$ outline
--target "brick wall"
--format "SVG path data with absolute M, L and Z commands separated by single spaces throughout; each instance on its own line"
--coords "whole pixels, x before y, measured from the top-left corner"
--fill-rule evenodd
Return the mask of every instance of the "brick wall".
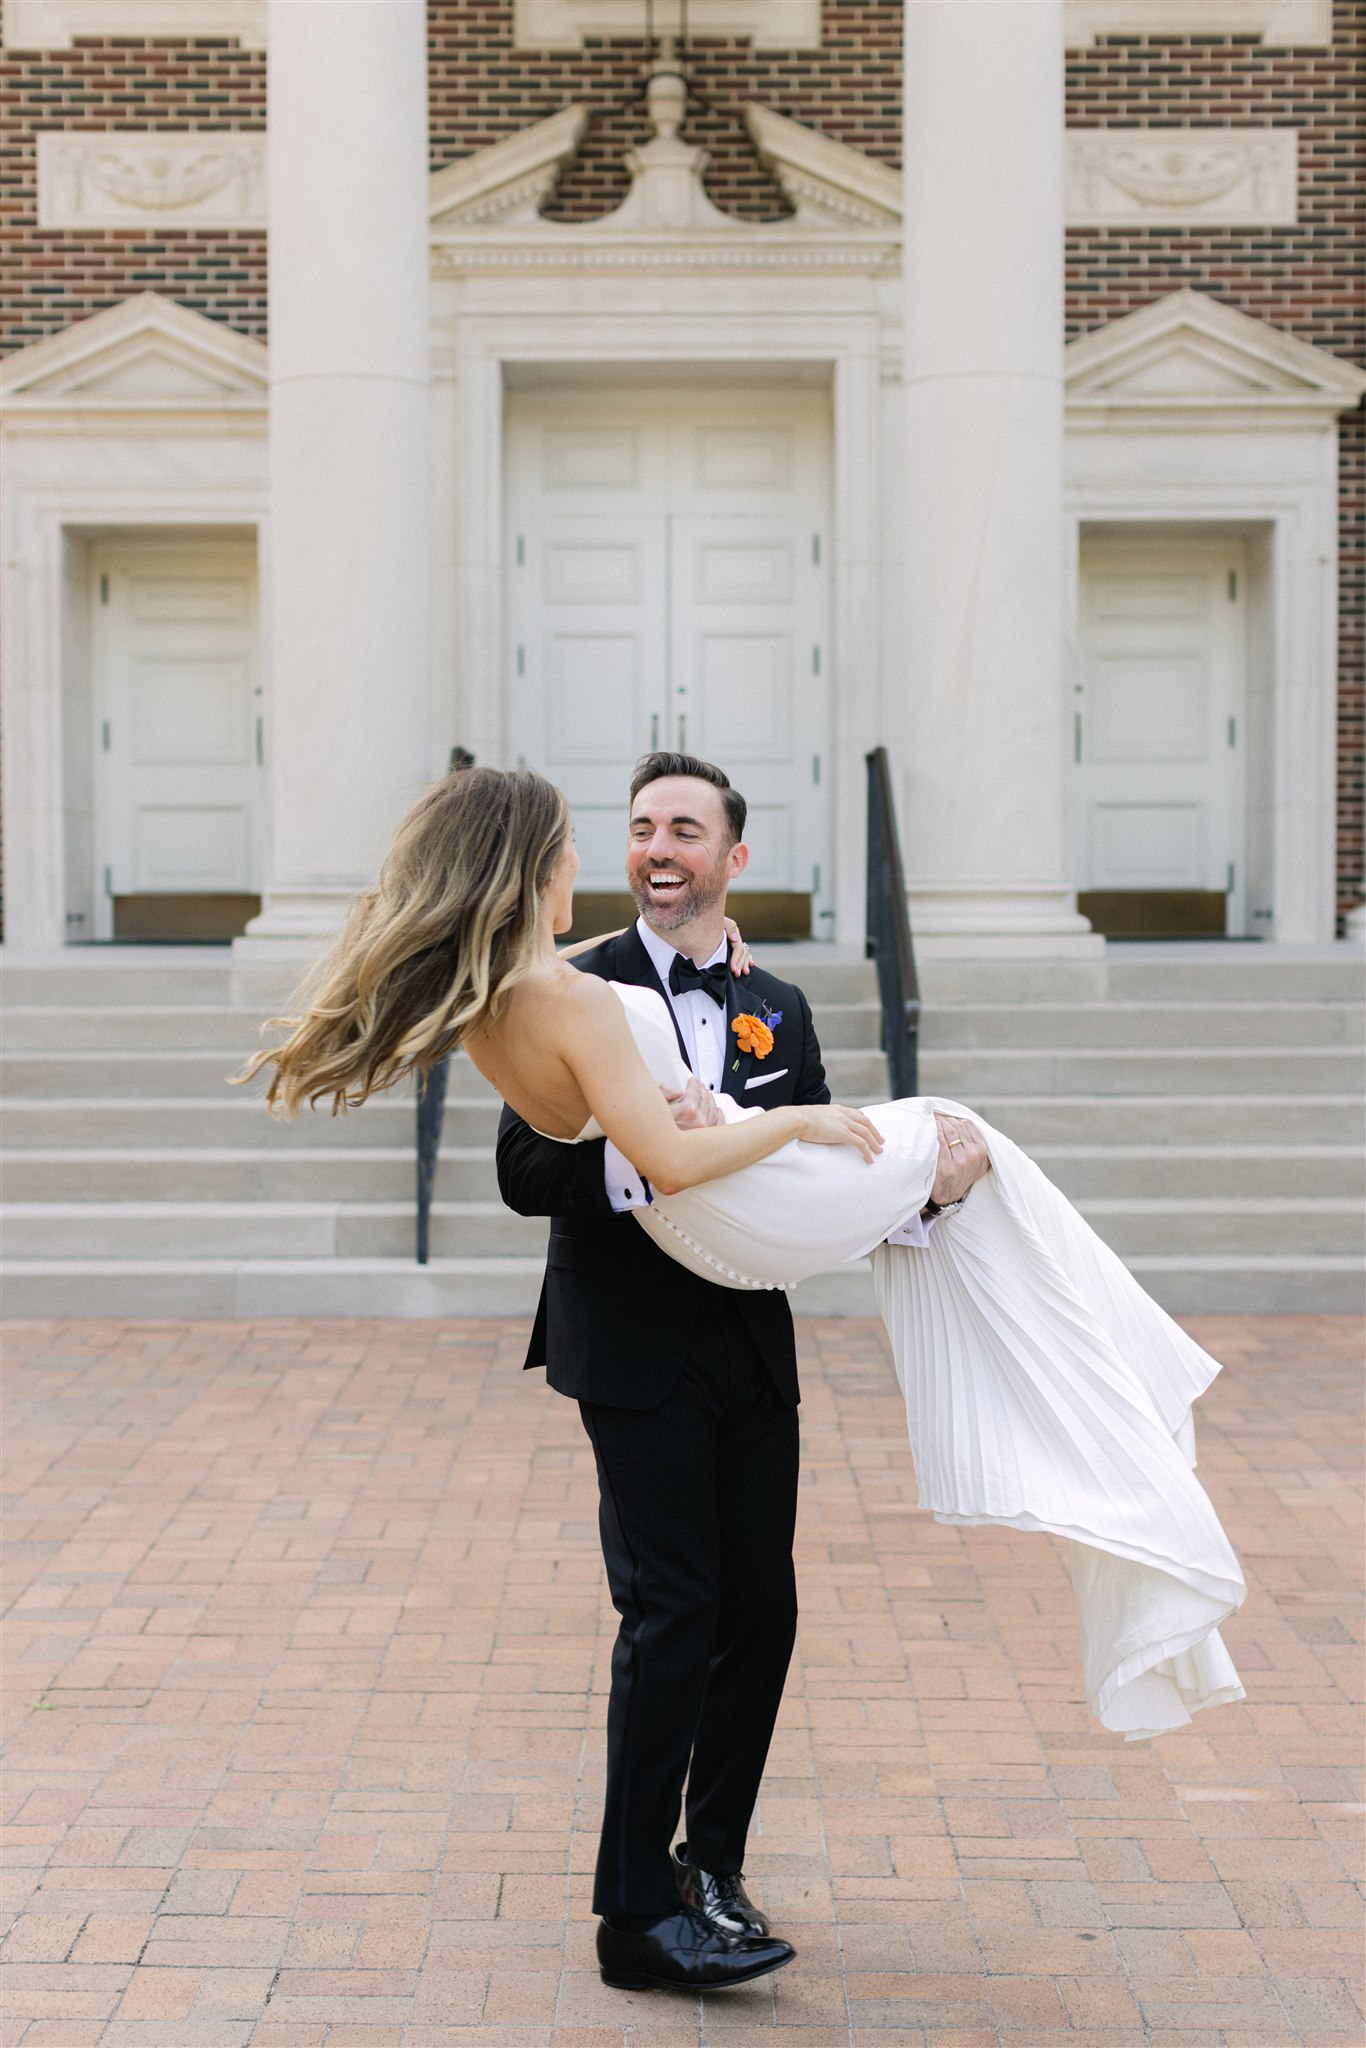
M 143 290 L 153 290 L 259 339 L 266 332 L 266 242 L 264 233 L 215 229 L 106 230 L 85 234 L 37 227 L 35 132 L 45 129 L 124 130 L 265 129 L 265 57 L 232 44 L 100 40 L 59 52 L 0 52 L 0 80 L 4 117 L 0 135 L 0 259 L 4 273 L 0 334 L 5 351 L 24 346 Z
M 1292 125 L 1301 131 L 1300 219 L 1296 227 L 1262 230 L 1083 229 L 1068 234 L 1067 324 L 1070 336 L 1102 324 L 1184 284 L 1217 293 L 1239 308 L 1352 360 L 1366 361 L 1361 83 L 1366 56 L 1366 0 L 1335 0 L 1334 43 L 1330 50 L 1266 51 L 1248 38 L 1114 38 L 1068 57 L 1068 125 Z M 0 149 L 0 234 L 6 271 L 3 346 L 13 349 L 148 287 L 260 339 L 266 334 L 265 236 L 213 230 L 96 233 L 39 232 L 34 217 L 33 132 L 38 128 L 259 128 L 264 125 L 265 57 L 227 44 L 89 41 L 68 52 L 0 56 L 8 119 Z M 584 151 L 559 184 L 548 209 L 556 218 L 581 219 L 616 205 L 628 188 L 621 155 L 648 132 L 637 102 L 644 43 L 607 42 L 574 53 L 514 51 L 511 0 L 429 0 L 432 167 L 439 167 L 575 100 L 594 108 Z M 753 97 L 894 165 L 900 158 L 900 0 L 824 0 L 822 48 L 809 52 L 755 52 L 744 42 L 700 40 L 690 53 L 694 89 L 707 104 L 687 130 L 713 154 L 707 185 L 718 205 L 750 218 L 780 218 L 786 208 L 737 117 Z M 1343 425 L 1339 852 L 1343 902 L 1363 893 L 1363 539 L 1366 534 L 1366 422 L 1359 413 Z
M 1069 337 L 1096 328 L 1184 285 L 1214 293 L 1235 307 L 1337 355 L 1366 365 L 1366 156 L 1363 152 L 1361 115 L 1366 81 L 1366 0 L 1334 0 L 1334 42 L 1328 50 L 1265 50 L 1247 38 L 1110 38 L 1095 48 L 1068 53 L 1068 127 L 1243 125 L 1289 126 L 1299 130 L 1300 178 L 1297 225 L 1289 228 L 1203 230 L 1115 227 L 1070 230 L 1067 239 L 1067 316 Z M 1347 907 L 1363 895 L 1363 734 L 1366 581 L 1366 416 L 1360 410 L 1343 421 L 1341 430 L 1338 857 L 1339 901 Z

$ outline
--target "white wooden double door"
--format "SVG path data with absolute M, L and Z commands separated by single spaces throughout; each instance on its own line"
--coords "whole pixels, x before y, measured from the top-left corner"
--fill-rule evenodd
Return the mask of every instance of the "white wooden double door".
M 749 801 L 751 860 L 744 888 L 811 895 L 814 932 L 830 904 L 828 575 L 829 571 L 829 407 L 823 392 L 721 386 L 620 389 L 610 395 L 533 388 L 509 393 L 507 414 L 508 752 L 565 787 L 573 812 L 585 890 L 622 889 L 630 775 L 638 756 L 656 747 L 677 748 L 720 764 Z

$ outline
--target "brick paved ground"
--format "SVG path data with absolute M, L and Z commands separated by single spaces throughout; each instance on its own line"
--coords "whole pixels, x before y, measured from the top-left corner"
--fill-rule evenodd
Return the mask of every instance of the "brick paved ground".
M 608 1992 L 592 1967 L 590 1895 L 610 1626 L 595 1541 L 592 1463 L 573 1408 L 518 1371 L 522 1328 L 512 1324 L 33 1325 L 10 1330 L 9 1918 L 4 2048 L 453 2048 L 677 2048 L 774 2040 L 789 2048 L 1138 2048 L 1276 2048 L 1361 2042 L 1362 2018 L 1348 1985 L 1359 1951 L 1356 1677 L 1359 1326 L 1342 1319 L 1220 1319 L 1194 1326 L 1230 1367 L 1202 1407 L 1203 1473 L 1247 1566 L 1252 1597 L 1228 1634 L 1251 1697 L 1156 1745 L 1124 1745 L 1094 1728 L 1080 1704 L 1069 1592 L 1048 1540 L 940 1529 L 911 1510 L 911 1469 L 880 1329 L 864 1323 L 806 1325 L 800 1641 L 751 1852 L 756 1888 L 801 1949 L 797 1965 L 767 1982 L 710 2001 Z

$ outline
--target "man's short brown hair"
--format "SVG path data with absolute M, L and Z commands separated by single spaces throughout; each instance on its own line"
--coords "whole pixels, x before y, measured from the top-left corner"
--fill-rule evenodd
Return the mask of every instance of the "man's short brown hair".
M 747 817 L 747 804 L 740 792 L 733 787 L 723 770 L 711 763 L 681 752 L 658 750 L 643 756 L 636 766 L 630 789 L 630 798 L 633 806 L 641 790 L 659 779 L 685 777 L 707 782 L 717 789 L 721 796 L 730 843 L 735 844 L 743 838 Z

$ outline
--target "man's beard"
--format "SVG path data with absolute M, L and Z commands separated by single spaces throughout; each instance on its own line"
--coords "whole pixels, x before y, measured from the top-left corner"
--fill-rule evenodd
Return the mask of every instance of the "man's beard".
M 704 877 L 696 881 L 690 880 L 662 903 L 648 893 L 648 886 L 634 875 L 628 876 L 628 882 L 639 912 L 651 929 L 662 934 L 679 929 L 711 911 L 725 897 L 728 881 L 724 855 Z

